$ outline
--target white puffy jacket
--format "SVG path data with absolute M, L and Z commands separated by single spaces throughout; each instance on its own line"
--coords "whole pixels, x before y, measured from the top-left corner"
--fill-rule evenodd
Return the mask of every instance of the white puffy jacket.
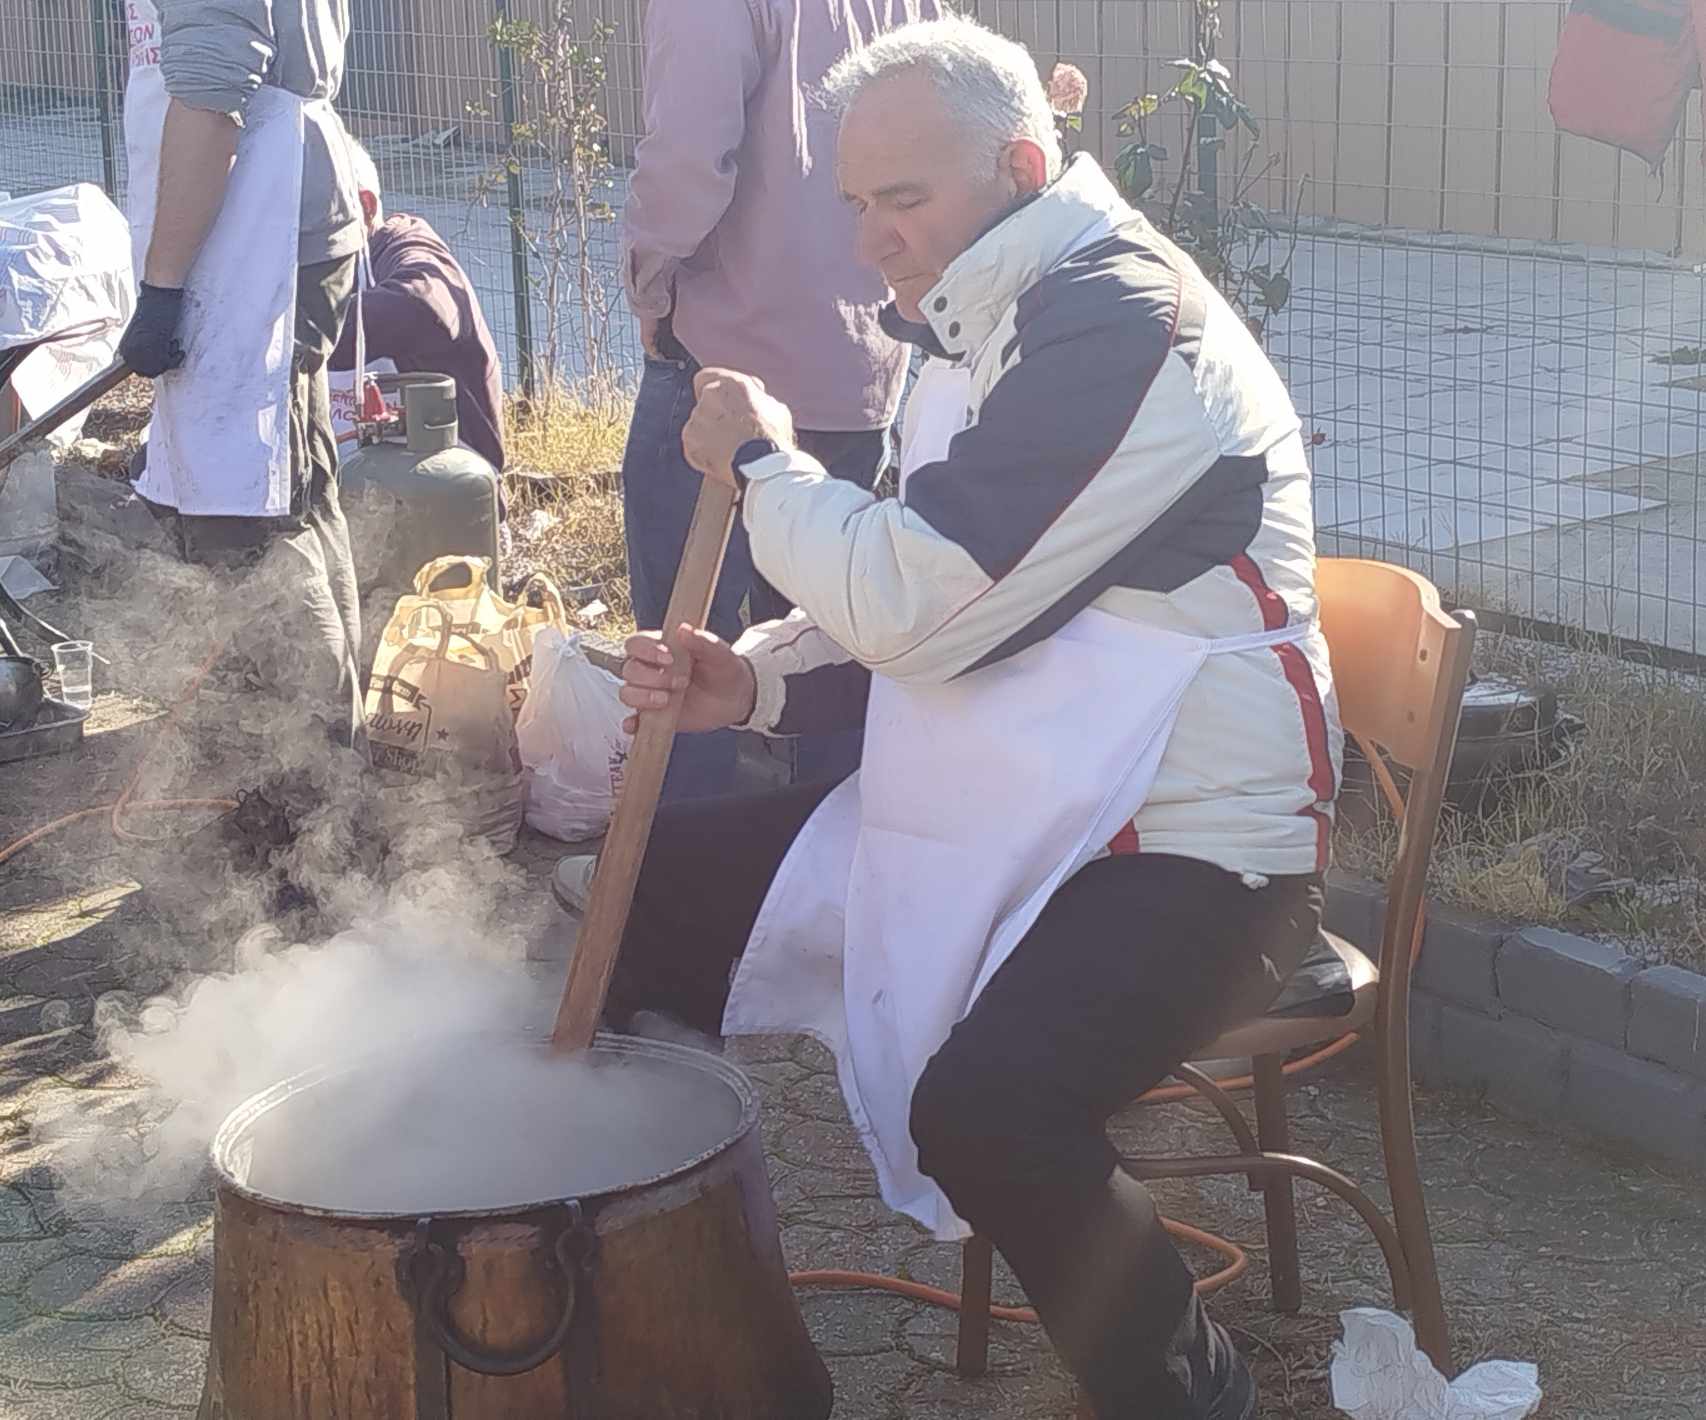
M 912 472 L 904 499 L 880 499 L 826 475 L 808 454 L 781 452 L 748 464 L 744 514 L 756 566 L 803 610 L 742 637 L 760 686 L 751 728 L 783 736 L 859 723 L 871 673 L 929 684 L 972 673 L 1051 634 L 1085 606 L 1185 634 L 1219 639 L 1316 619 L 1310 478 L 1297 416 L 1280 379 L 1239 318 L 1185 255 L 1124 203 L 1091 158 L 1077 156 L 1059 180 L 996 226 L 956 260 L 924 302 L 929 325 L 913 332 L 937 357 L 970 363 L 971 414 L 943 460 Z M 1342 745 L 1325 644 L 1318 630 L 1301 643 L 1211 657 L 1188 692 L 1148 801 L 1112 849 L 1185 855 L 1240 873 L 1303 874 L 1325 868 Z

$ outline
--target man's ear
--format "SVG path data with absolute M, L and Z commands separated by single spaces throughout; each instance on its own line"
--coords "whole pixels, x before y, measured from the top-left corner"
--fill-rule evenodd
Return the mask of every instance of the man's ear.
M 1017 197 L 1029 197 L 1048 185 L 1048 162 L 1042 147 L 1030 139 L 1021 138 L 1011 142 L 1003 152 L 1000 162 L 1003 173 L 1011 183 Z
M 380 204 L 377 194 L 364 190 L 359 193 L 359 200 L 365 221 L 371 226 L 377 220 Z

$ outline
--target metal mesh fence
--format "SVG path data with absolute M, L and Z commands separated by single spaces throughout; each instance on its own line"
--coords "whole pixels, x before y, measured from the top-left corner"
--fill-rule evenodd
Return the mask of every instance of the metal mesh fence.
M 1700 504 L 1706 326 L 1699 261 L 1706 259 L 1706 183 L 1700 115 L 1693 104 L 1663 170 L 1555 129 L 1545 100 L 1566 0 L 1222 0 L 1219 55 L 1261 131 L 1228 133 L 1219 147 L 1218 201 L 1242 211 L 1270 269 L 1289 260 L 1286 301 L 1267 323 L 1266 344 L 1290 384 L 1313 447 L 1322 549 L 1403 559 L 1472 604 L 1544 623 L 1625 637 L 1681 654 L 1706 655 L 1706 548 Z M 585 40 L 603 23 L 601 97 L 610 165 L 587 190 L 596 212 L 587 241 L 597 286 L 543 280 L 551 245 L 578 259 L 578 231 L 544 239 L 561 165 L 530 151 L 511 164 L 504 136 L 552 105 L 551 87 L 517 50 L 493 42 L 495 20 L 550 22 L 558 0 L 360 0 L 342 108 L 377 160 L 390 208 L 422 214 L 443 232 L 474 279 L 512 376 L 550 350 L 556 378 L 587 373 L 584 342 L 601 338 L 598 360 L 625 377 L 638 369 L 637 340 L 615 294 L 614 256 L 626 167 L 642 131 L 641 0 L 574 0 L 571 27 Z M 128 43 L 125 0 L 0 0 L 0 188 L 18 192 L 84 179 L 124 193 L 121 93 Z M 1165 96 L 1192 44 L 1190 0 L 966 0 L 961 7 L 1031 46 L 1044 70 L 1058 58 L 1079 64 L 1091 84 L 1082 143 L 1110 163 L 1124 144 L 1117 113 L 1138 94 Z M 1188 140 L 1176 103 L 1147 120 L 1164 192 Z

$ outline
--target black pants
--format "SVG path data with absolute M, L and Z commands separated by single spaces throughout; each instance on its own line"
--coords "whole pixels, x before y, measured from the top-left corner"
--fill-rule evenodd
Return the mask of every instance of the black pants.
M 150 505 L 185 561 L 211 567 L 238 579 L 231 605 L 242 610 L 241 624 L 210 630 L 210 635 L 224 636 L 271 696 L 288 702 L 292 720 L 323 721 L 332 742 L 348 746 L 357 739 L 362 722 L 361 677 L 356 664 L 361 646 L 359 598 L 347 527 L 339 504 L 335 434 L 332 427 L 326 364 L 337 344 L 354 290 L 356 259 L 345 257 L 299 270 L 289 415 L 292 490 L 290 514 L 278 517 L 182 515 L 171 509 Z
M 1039 1312 L 1052 1340 L 1104 1420 L 1194 1420 L 1195 1413 L 1167 1362 L 1200 1314 L 1189 1306 L 1192 1280 L 1143 1187 L 1121 1170 L 1105 1129 L 1108 1118 L 1232 1025 L 1265 1007 L 1318 932 L 1323 891 L 1318 875 L 1274 879 L 1257 889 L 1202 861 L 1146 854 L 1098 859 L 1065 883 L 929 1064 L 913 1095 L 910 1126 L 922 1166 L 965 1220 L 1000 1249 Z M 666 805 L 658 816 L 609 999 L 609 1019 L 620 1030 L 641 1009 L 666 1013 L 705 1033 L 717 1033 L 732 973 L 781 858 L 829 787 L 818 784 L 760 796 Z

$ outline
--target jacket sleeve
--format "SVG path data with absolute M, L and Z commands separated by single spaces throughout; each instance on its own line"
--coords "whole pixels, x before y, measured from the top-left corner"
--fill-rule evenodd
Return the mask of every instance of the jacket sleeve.
M 754 671 L 757 692 L 752 716 L 742 727 L 774 738 L 858 728 L 863 724 L 871 674 L 797 609 L 784 620 L 757 625 L 747 630 L 735 644 L 736 651 L 748 660 Z
M 361 315 L 368 359 L 388 358 L 404 367 L 434 352 L 442 351 L 459 337 L 460 313 L 440 270 L 430 262 L 406 263 L 361 294 Z M 347 320 L 332 365 L 338 369 L 353 368 L 355 323 L 353 307 Z
M 631 309 L 641 317 L 662 317 L 670 312 L 676 272 L 713 231 L 733 196 L 737 173 L 737 154 L 746 133 L 746 104 L 762 76 L 757 21 L 747 0 L 652 0 L 645 17 L 645 136 L 636 151 L 635 167 L 624 207 L 623 278 Z
M 240 121 L 253 94 L 260 89 L 277 55 L 272 0 L 168 0 L 161 8 L 161 61 L 163 82 L 170 96 L 191 107 L 228 114 Z
M 1079 290 L 1065 277 L 1034 303 L 1022 298 L 1005 369 L 982 402 L 976 422 L 955 436 L 944 459 L 912 473 L 905 501 L 876 499 L 850 484 L 829 478 L 808 455 L 785 451 L 750 465 L 744 509 L 755 565 L 832 639 L 871 670 L 905 682 L 939 683 L 1015 652 L 1049 633 L 1114 583 L 1109 568 L 1216 464 L 1220 451 L 1188 364 L 1172 348 L 1174 310 L 1132 311 L 1088 281 Z

